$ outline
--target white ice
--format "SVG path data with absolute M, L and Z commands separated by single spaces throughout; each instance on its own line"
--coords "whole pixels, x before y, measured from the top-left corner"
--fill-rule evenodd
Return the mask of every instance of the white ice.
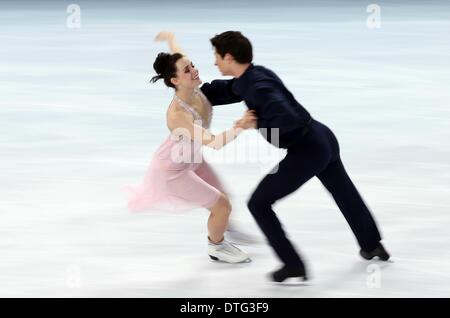
M 368 28 L 367 1 L 339 1 L 314 1 L 315 5 L 294 1 L 259 1 L 258 5 L 238 0 L 224 3 L 171 1 L 152 2 L 77 1 L 81 9 L 80 29 L 67 27 L 67 1 L 0 3 L 0 297 L 450 297 L 450 106 L 450 60 L 449 21 L 450 5 L 444 1 L 411 2 L 377 1 L 381 9 L 381 28 Z M 139 183 L 155 149 L 168 134 L 164 115 L 173 93 L 161 83 L 149 85 L 155 55 L 167 47 L 152 41 L 158 30 L 171 29 L 199 68 L 204 82 L 219 77 L 208 38 L 228 29 L 240 30 L 253 41 L 256 63 L 273 69 L 314 117 L 328 125 L 339 138 L 343 161 L 381 228 L 386 248 L 392 253 L 392 263 L 364 262 L 358 255 L 358 247 L 347 224 L 325 189 L 314 179 L 276 205 L 276 211 L 293 241 L 307 261 L 313 278 L 306 286 L 287 287 L 270 284 L 265 275 L 280 265 L 268 245 L 244 247 L 252 255 L 253 263 L 233 265 L 210 262 L 206 254 L 206 211 L 198 210 L 186 214 L 170 215 L 159 212 L 139 214 L 128 213 L 122 185 Z M 225 150 L 228 155 L 207 153 L 213 166 L 217 169 L 233 196 L 234 215 L 249 232 L 261 235 L 246 207 L 247 199 L 269 166 L 267 162 L 244 160 L 225 160 L 262 140 L 255 132 L 247 132 Z M 246 109 L 244 104 L 216 107 L 213 122 L 214 133 L 229 127 Z M 271 158 L 282 158 L 283 153 L 262 143 Z

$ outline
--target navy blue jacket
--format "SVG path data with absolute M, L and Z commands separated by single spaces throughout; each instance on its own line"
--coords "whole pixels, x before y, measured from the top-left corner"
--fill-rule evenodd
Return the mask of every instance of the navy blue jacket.
M 243 74 L 238 78 L 230 80 L 215 80 L 210 83 L 206 83 L 202 85 L 201 90 L 213 105 L 219 105 L 239 102 L 244 100 L 248 108 L 256 111 L 256 116 L 258 117 L 257 128 L 266 128 L 266 130 L 259 130 L 265 138 L 271 143 L 272 139 L 271 128 L 279 128 L 279 147 L 288 148 L 296 139 L 301 138 L 301 130 L 311 121 L 311 116 L 307 110 L 299 103 L 295 99 L 276 74 L 270 70 L 264 67 L 251 64 Z

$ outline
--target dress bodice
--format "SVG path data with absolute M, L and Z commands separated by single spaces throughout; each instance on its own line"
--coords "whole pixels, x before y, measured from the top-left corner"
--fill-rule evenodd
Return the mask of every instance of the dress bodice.
M 203 93 L 198 89 L 197 90 L 196 88 L 195 93 L 200 96 L 201 100 L 203 101 L 203 105 L 208 109 L 209 113 L 208 117 L 205 122 L 199 113 L 189 104 L 185 102 L 180 98 L 176 95 L 174 95 L 174 100 L 177 101 L 180 106 L 193 115 L 195 121 L 197 121 L 201 122 L 203 128 L 208 129 L 210 126 L 213 112 L 213 108 L 211 104 Z

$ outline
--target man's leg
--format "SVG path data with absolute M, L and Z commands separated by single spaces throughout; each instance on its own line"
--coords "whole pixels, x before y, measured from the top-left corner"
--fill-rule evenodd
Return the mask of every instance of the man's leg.
M 279 164 L 278 171 L 273 174 L 268 174 L 259 184 L 248 202 L 248 207 L 260 228 L 267 238 L 270 244 L 278 256 L 285 265 L 293 267 L 298 266 L 304 267 L 303 262 L 286 236 L 281 224 L 271 206 L 278 200 L 293 192 L 310 179 L 326 165 L 326 159 L 318 158 L 310 153 L 306 154 L 301 151 L 293 153 L 288 153 L 284 159 Z
M 381 237 L 374 220 L 370 212 L 347 173 L 343 165 L 342 161 L 339 159 L 330 164 L 317 176 L 326 188 L 331 194 L 346 219 L 358 241 L 362 249 L 366 251 L 372 251 L 377 247 L 381 239 Z

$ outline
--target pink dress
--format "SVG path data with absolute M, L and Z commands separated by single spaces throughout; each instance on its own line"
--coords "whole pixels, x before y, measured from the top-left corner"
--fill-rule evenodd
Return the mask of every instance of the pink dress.
M 202 153 L 202 144 L 187 137 L 177 138 L 172 132 L 158 149 L 151 161 L 142 184 L 136 187 L 128 187 L 131 196 L 128 202 L 129 211 L 136 212 L 150 210 L 184 211 L 200 207 L 209 208 L 215 205 L 224 189 L 216 174 L 204 159 Z M 198 88 L 196 92 L 201 97 L 205 107 L 209 108 L 209 116 L 206 123 L 194 108 L 180 99 L 175 95 L 170 107 L 176 102 L 188 112 L 192 114 L 195 121 L 202 121 L 203 128 L 208 129 L 210 125 L 212 116 L 212 105 Z

